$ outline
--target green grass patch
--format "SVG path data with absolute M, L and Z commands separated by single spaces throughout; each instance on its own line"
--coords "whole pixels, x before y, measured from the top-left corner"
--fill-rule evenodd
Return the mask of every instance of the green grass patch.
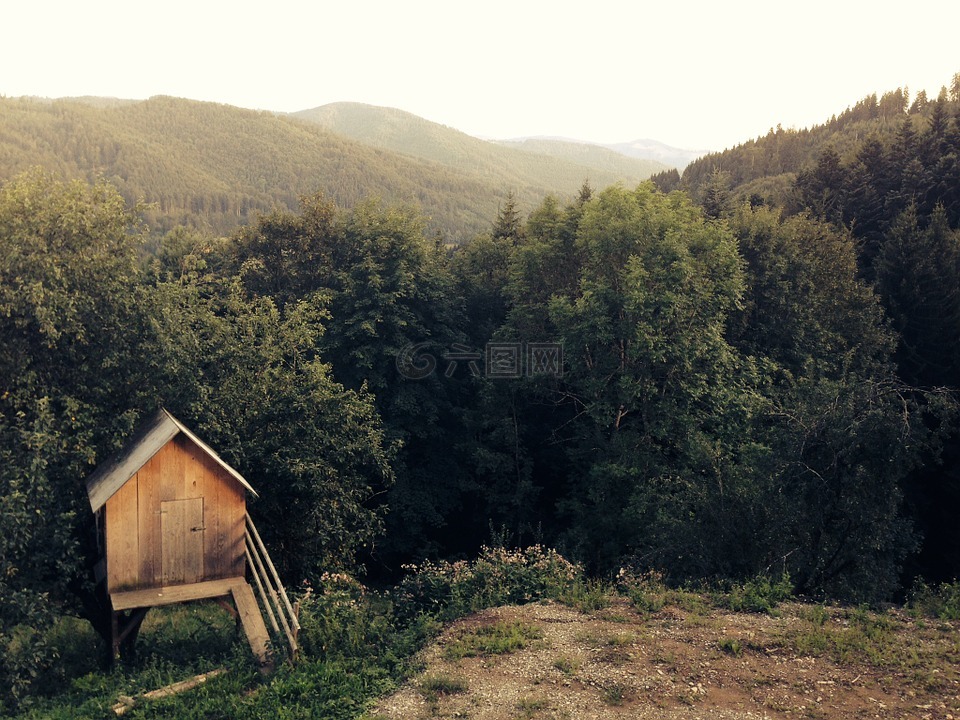
M 825 657 L 840 665 L 866 665 L 900 675 L 916 686 L 928 692 L 944 691 L 959 679 L 960 643 L 956 642 L 955 629 L 948 625 L 940 629 L 923 627 L 895 614 L 873 612 L 866 606 L 849 609 L 837 609 L 830 613 L 821 606 L 814 606 L 799 612 L 800 623 L 791 624 L 780 640 L 782 645 L 800 654 L 817 657 Z
M 421 679 L 417 686 L 424 698 L 433 703 L 437 702 L 441 696 L 460 694 L 465 693 L 468 689 L 468 684 L 466 680 L 460 677 L 445 674 L 429 675 Z
M 573 676 L 578 670 L 580 665 L 577 660 L 567 655 L 562 655 L 553 660 L 552 666 L 567 676 Z
M 737 638 L 722 638 L 718 644 L 721 651 L 734 657 L 741 657 L 743 650 L 743 645 Z
M 793 586 L 788 576 L 785 572 L 782 576 L 775 578 L 761 575 L 747 581 L 726 583 L 720 588 L 711 594 L 713 603 L 717 607 L 739 612 L 772 613 L 779 604 L 793 596 Z
M 531 641 L 542 638 L 542 631 L 536 626 L 526 623 L 501 621 L 494 624 L 480 627 L 461 635 L 444 649 L 444 657 L 449 660 L 457 660 L 467 657 L 498 655 L 510 653 L 527 647 Z
M 617 582 L 617 590 L 630 600 L 636 610 L 644 614 L 656 613 L 669 606 L 675 607 L 696 615 L 704 615 L 709 613 L 711 606 L 703 592 L 682 588 L 669 587 L 661 573 L 652 571 L 638 575 L 622 570 Z
M 590 580 L 578 580 L 567 590 L 559 595 L 557 600 L 586 614 L 593 613 L 609 607 L 611 603 L 610 595 L 613 590 L 609 585 L 600 581 Z

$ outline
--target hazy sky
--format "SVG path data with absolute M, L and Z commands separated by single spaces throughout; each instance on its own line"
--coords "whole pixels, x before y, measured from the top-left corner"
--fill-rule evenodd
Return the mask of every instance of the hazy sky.
M 354 101 L 400 108 L 474 135 L 499 138 L 550 134 L 607 143 L 648 137 L 688 149 L 721 149 L 761 135 L 778 124 L 798 128 L 825 121 L 866 95 L 906 86 L 934 97 L 960 68 L 960 3 L 925 0 L 895 3 L 898 14 L 881 8 L 889 3 L 809 0 L 787 3 L 736 0 L 700 2 L 473 0 L 272 0 L 268 1 L 0 0 L 0 95 L 147 97 L 162 94 L 268 110 L 295 111 L 337 101 Z

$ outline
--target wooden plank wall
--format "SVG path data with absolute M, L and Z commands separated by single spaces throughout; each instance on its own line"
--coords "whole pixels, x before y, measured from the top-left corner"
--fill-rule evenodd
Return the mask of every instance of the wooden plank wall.
M 163 586 L 161 539 L 161 503 L 178 500 L 203 498 L 203 537 L 202 580 L 244 576 L 245 571 L 244 544 L 245 493 L 241 485 L 185 435 L 180 434 L 166 445 L 106 503 L 106 543 L 109 593 Z
M 140 539 L 137 529 L 138 505 L 138 482 L 136 476 L 122 486 L 106 504 L 105 529 L 107 555 L 108 589 L 137 587 L 140 583 L 139 545 Z

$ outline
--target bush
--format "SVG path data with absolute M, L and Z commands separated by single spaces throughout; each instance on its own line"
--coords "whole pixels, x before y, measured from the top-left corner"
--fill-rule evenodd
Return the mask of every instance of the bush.
M 743 582 L 722 581 L 711 590 L 702 587 L 701 593 L 669 587 L 662 573 L 654 570 L 639 574 L 621 568 L 617 578 L 618 590 L 629 599 L 640 612 L 656 613 L 668 605 L 673 605 L 692 612 L 702 612 L 708 609 L 702 599 L 703 595 L 709 596 L 711 604 L 715 607 L 740 612 L 770 612 L 781 602 L 792 597 L 793 586 L 787 573 L 775 579 L 762 575 Z
M 746 612 L 769 613 L 781 602 L 790 598 L 793 593 L 793 587 L 788 574 L 785 573 L 776 579 L 763 575 L 759 575 L 754 578 L 741 583 L 730 583 L 719 592 L 714 594 L 714 602 L 717 606 L 729 609 L 735 612 Z
M 928 617 L 944 620 L 960 620 L 960 581 L 955 581 L 951 583 L 944 583 L 935 588 L 928 586 L 924 581 L 919 581 L 910 594 L 908 605 L 911 610 L 918 614 Z
M 309 657 L 335 660 L 371 661 L 395 671 L 411 655 L 439 630 L 439 623 L 424 614 L 401 622 L 396 616 L 393 603 L 389 596 L 370 591 L 357 580 L 345 574 L 324 574 L 321 579 L 322 589 L 316 593 L 310 588 L 300 600 L 300 644 L 302 652 Z
M 542 599 L 561 600 L 570 594 L 574 587 L 584 582 L 582 568 L 568 561 L 554 550 L 535 545 L 522 550 L 484 547 L 476 561 L 440 562 L 404 566 L 408 573 L 398 586 L 397 607 L 408 617 L 424 614 L 429 614 L 443 620 L 450 620 L 485 608 L 508 604 L 520 604 Z

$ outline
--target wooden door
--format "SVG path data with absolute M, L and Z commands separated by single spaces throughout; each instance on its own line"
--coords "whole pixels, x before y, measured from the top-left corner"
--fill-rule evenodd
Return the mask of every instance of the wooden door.
M 204 529 L 203 522 L 203 498 L 161 502 L 161 563 L 162 581 L 164 585 L 186 584 L 199 582 L 203 577 Z

